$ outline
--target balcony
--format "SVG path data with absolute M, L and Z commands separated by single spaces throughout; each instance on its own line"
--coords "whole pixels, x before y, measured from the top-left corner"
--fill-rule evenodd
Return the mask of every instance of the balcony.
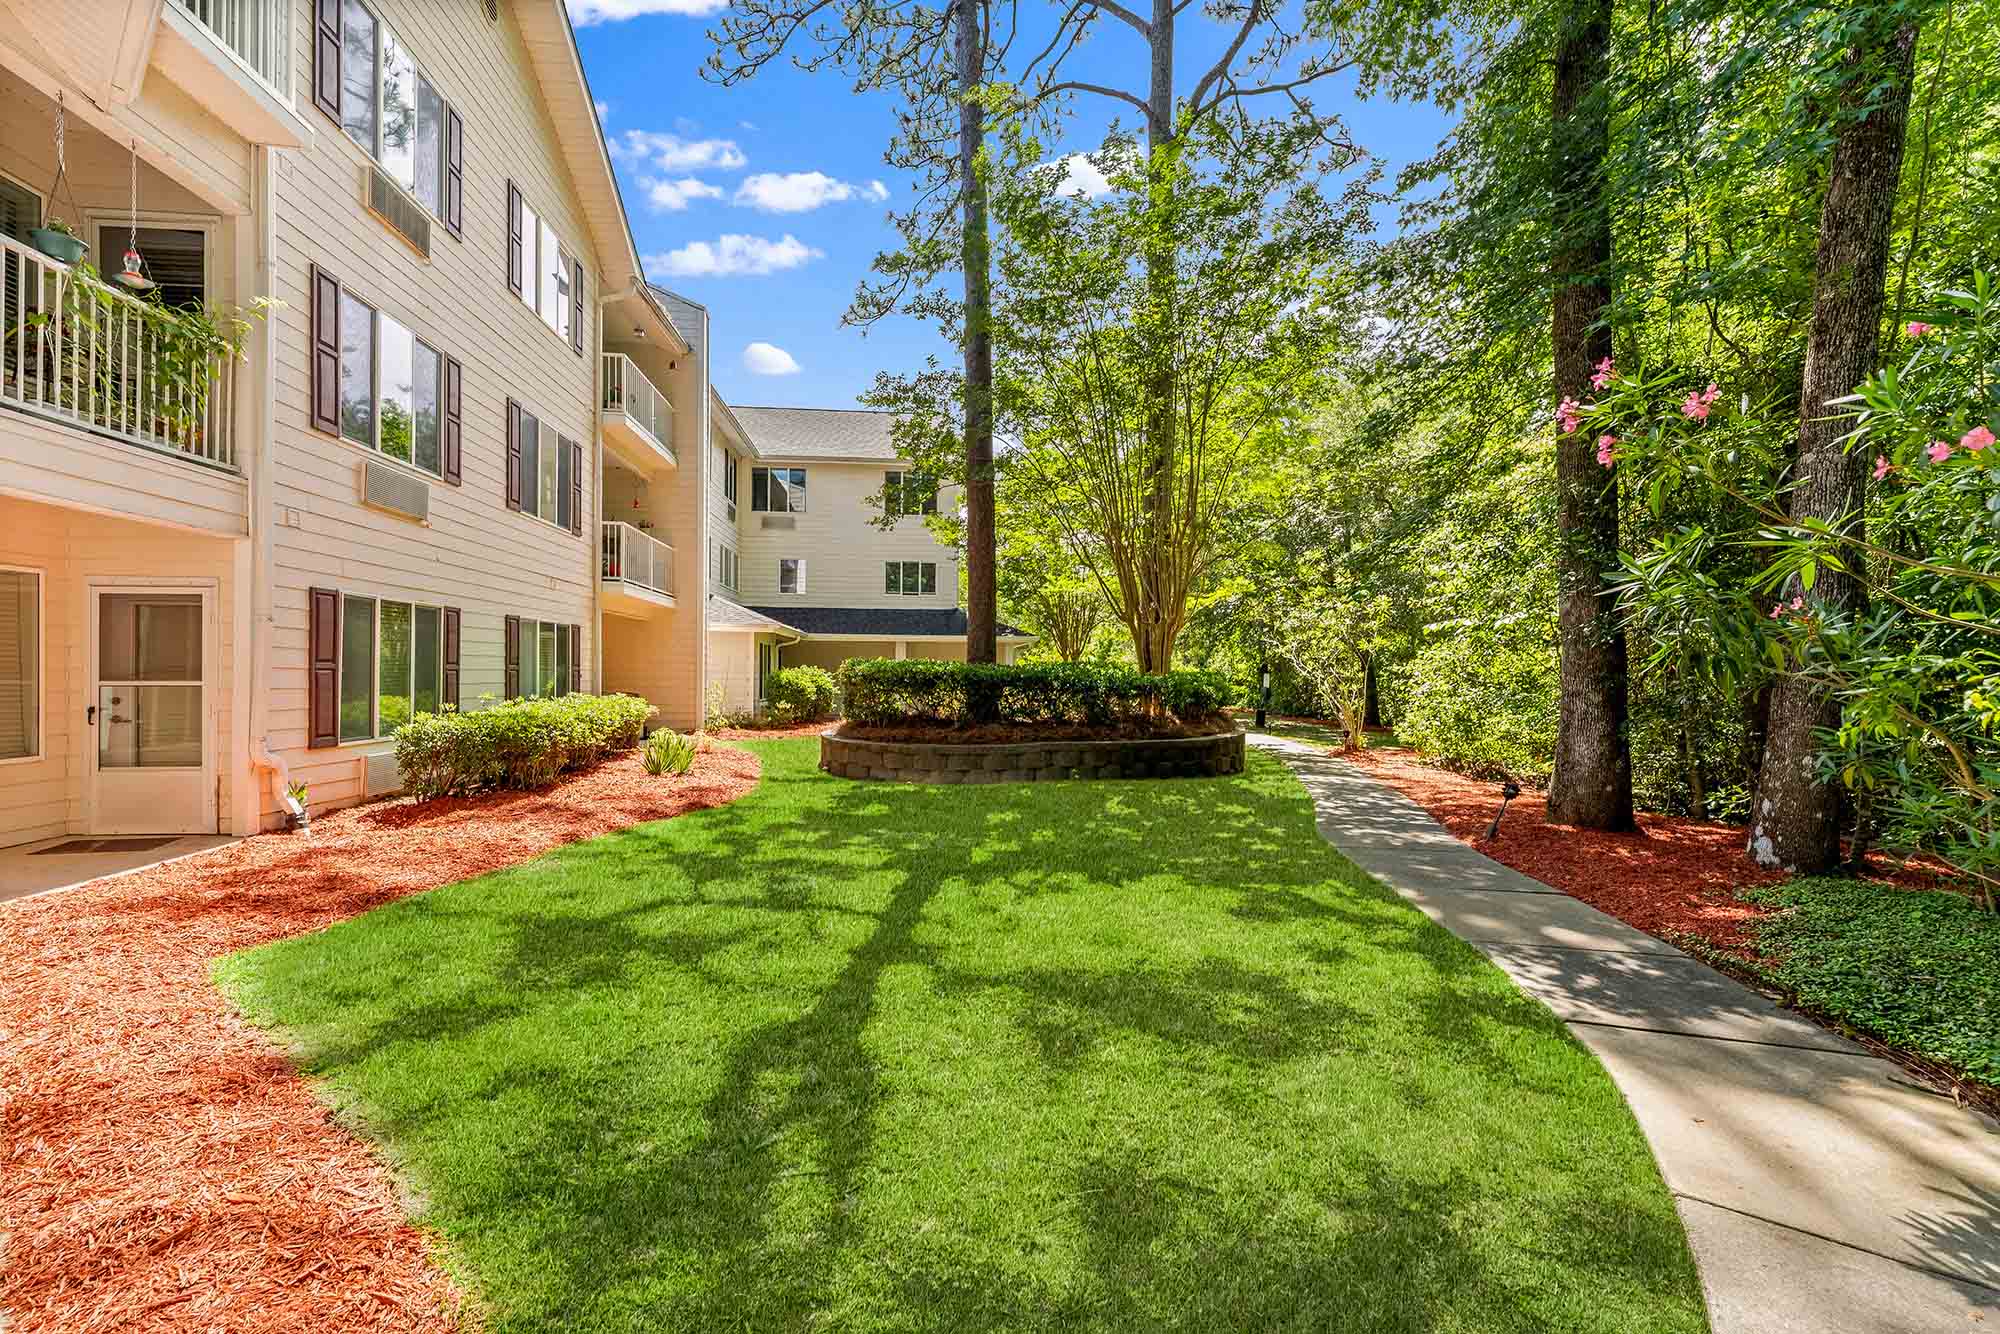
M 152 60 L 166 76 L 251 142 L 298 148 L 311 141 L 313 131 L 295 110 L 293 55 L 295 0 L 170 0 L 163 6 Z
M 673 565 L 674 549 L 632 525 L 620 522 L 602 523 L 601 583 L 604 609 L 615 614 L 644 618 L 655 614 L 659 609 L 675 607 Z
M 673 446 L 673 410 L 669 401 L 645 376 L 628 355 L 616 352 L 603 354 L 603 427 L 606 444 L 617 456 L 643 476 L 653 476 L 678 465 Z
M 233 419 L 236 361 L 215 351 L 212 339 L 171 311 L 132 298 L 6 236 L 0 234 L 0 406 L 66 423 L 88 432 L 215 469 L 237 471 Z

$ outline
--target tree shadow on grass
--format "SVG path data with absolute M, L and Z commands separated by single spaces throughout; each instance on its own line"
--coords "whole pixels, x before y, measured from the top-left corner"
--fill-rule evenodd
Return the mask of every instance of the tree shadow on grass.
M 376 1013 L 315 1050 L 314 1063 L 380 1110 L 368 1122 L 424 1180 L 436 1217 L 484 1279 L 495 1328 L 806 1329 L 852 1308 L 879 1329 L 1127 1329 L 1426 1328 L 1428 1324 L 1339 1320 L 1342 1283 L 1394 1286 L 1445 1246 L 1475 1187 L 1409 1179 L 1388 1162 L 1354 1168 L 1333 1206 L 1353 1216 L 1340 1230 L 1279 1220 L 1127 1151 L 1106 1147 L 1077 1165 L 1067 1247 L 1086 1269 L 1039 1288 L 1032 1263 L 970 1222 L 946 1223 L 944 1248 L 871 1228 L 867 1199 L 890 1175 L 919 1169 L 879 1151 L 888 1093 L 878 1021 L 935 1039 L 949 1036 L 906 996 L 885 1002 L 885 978 L 922 976 L 930 1003 L 944 1009 L 1002 998 L 1048 1078 L 1063 1079 L 1109 1043 L 1180 1052 L 1190 1097 L 1213 1097 L 1229 1116 L 1257 1118 L 1258 1103 L 1201 1075 L 1213 1063 L 1267 1071 L 1326 1053 L 1354 1053 L 1400 1024 L 1447 1037 L 1472 1065 L 1516 1086 L 1536 1080 L 1513 1060 L 1522 1040 L 1568 1041 L 1547 1013 L 1520 998 L 1473 952 L 1352 869 L 1316 839 L 1302 791 L 1260 757 L 1249 779 L 992 787 L 972 793 L 830 780 L 781 755 L 766 764 L 765 791 L 732 805 L 564 849 L 543 861 L 388 908 L 354 930 L 393 934 L 399 922 L 465 941 L 456 988 L 402 1002 L 332 970 L 319 999 L 332 1010 L 370 1000 Z M 688 1033 L 671 1009 L 636 1017 L 645 1030 L 577 1033 L 578 1050 L 531 1042 L 469 1084 L 450 1079 L 451 1053 L 568 1008 L 607 1002 L 665 976 L 719 1004 L 757 999 L 756 1018 Z M 1196 947 L 1160 963 L 1127 926 L 1094 966 L 1023 955 L 1017 943 L 1058 913 L 1096 922 L 1165 884 Z M 660 1071 L 709 1038 L 712 1068 L 696 1101 L 658 1105 Z M 1308 978 L 1397 958 L 1395 996 L 1361 998 Z M 368 1088 L 387 1054 L 436 1066 L 436 1087 L 394 1098 Z M 477 1180 L 453 1180 L 455 1141 L 505 1130 Z M 772 968 L 794 968 L 781 1006 L 760 988 Z M 1429 1098 L 1416 1077 L 1391 1085 L 1411 1107 Z M 436 970 L 443 960 L 411 953 L 391 967 Z M 1224 1277 L 1189 1285 L 1189 1255 Z M 1367 1264 L 1346 1256 L 1348 1235 L 1369 1238 Z

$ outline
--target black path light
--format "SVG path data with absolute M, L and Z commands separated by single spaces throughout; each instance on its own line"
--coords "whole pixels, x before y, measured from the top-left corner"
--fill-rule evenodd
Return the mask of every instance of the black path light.
M 1501 787 L 1502 800 L 1500 807 L 1487 828 L 1483 841 L 1491 842 L 1496 841 L 1502 818 L 1509 802 L 1520 795 L 1521 789 L 1512 779 L 1507 779 Z
M 1254 722 L 1255 727 L 1261 730 L 1266 726 L 1266 719 L 1270 697 L 1271 675 L 1267 659 L 1260 664 L 1260 692 Z

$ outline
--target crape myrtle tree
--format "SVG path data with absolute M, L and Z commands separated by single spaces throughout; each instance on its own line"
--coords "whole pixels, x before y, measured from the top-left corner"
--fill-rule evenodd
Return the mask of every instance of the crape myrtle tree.
M 1298 166 L 1301 155 L 1326 145 L 1314 125 L 1296 120 L 1255 123 L 1246 117 L 1196 130 L 1162 189 L 1159 164 L 1117 140 L 1092 158 L 1113 188 L 1096 201 L 1057 191 L 1062 164 L 1025 167 L 1002 178 L 993 194 L 1000 239 L 995 314 L 1000 409 L 1019 437 L 1008 463 L 1035 523 L 1060 537 L 1129 633 L 1140 670 L 1167 671 L 1193 595 L 1209 585 L 1225 541 L 1223 520 L 1243 479 L 1298 430 L 1312 404 L 1319 369 L 1346 333 L 1355 241 L 1366 232 L 1370 178 L 1365 172 L 1342 185 Z M 1161 455 L 1158 393 L 1168 386 L 1174 448 Z M 1013 159 L 1040 163 L 1040 146 L 1020 138 Z M 1164 271 L 1143 260 L 1150 253 L 1173 257 Z M 1327 166 L 1352 166 L 1351 158 L 1337 154 Z

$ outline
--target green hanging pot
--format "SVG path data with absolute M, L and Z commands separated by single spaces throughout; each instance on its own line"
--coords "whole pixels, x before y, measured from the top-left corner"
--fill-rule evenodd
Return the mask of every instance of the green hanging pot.
M 77 264 L 89 249 L 84 240 L 69 233 L 48 228 L 35 228 L 30 231 L 30 242 L 41 252 L 65 264 Z

